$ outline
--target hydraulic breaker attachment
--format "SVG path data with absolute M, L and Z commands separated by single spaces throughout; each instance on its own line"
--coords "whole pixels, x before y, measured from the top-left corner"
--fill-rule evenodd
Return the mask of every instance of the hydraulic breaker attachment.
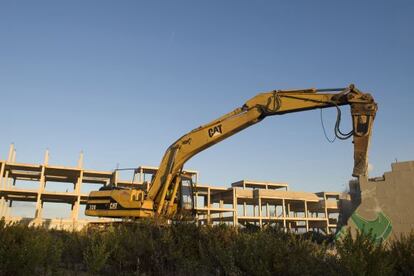
M 353 125 L 353 132 L 354 154 L 354 167 L 352 175 L 355 177 L 363 177 L 367 176 L 368 162 L 368 152 L 372 130 L 373 123 L 377 109 L 377 104 L 374 102 L 369 104 L 365 103 L 355 103 L 351 104 L 351 110 Z

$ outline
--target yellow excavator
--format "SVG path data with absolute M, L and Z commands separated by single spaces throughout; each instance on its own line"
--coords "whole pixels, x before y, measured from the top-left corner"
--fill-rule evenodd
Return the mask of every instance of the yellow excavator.
M 344 140 L 353 136 L 354 150 L 354 166 L 352 175 L 356 177 L 367 177 L 367 155 L 373 123 L 377 109 L 377 105 L 370 94 L 361 92 L 352 85 L 346 88 L 329 89 L 276 90 L 259 94 L 249 100 L 242 106 L 205 125 L 199 127 L 181 137 L 168 148 L 164 155 L 157 171 L 153 177 L 147 191 L 139 189 L 123 189 L 115 187 L 105 187 L 98 191 L 92 191 L 88 197 L 85 214 L 89 216 L 120 218 L 150 218 L 154 217 L 173 218 L 180 213 L 183 204 L 180 199 L 180 188 L 183 181 L 188 179 L 188 175 L 183 170 L 184 163 L 198 153 L 241 131 L 246 128 L 259 122 L 268 116 L 297 112 L 322 108 L 336 107 L 338 112 L 335 128 L 336 137 Z M 350 105 L 353 129 L 348 133 L 343 133 L 339 128 L 341 114 L 339 106 Z

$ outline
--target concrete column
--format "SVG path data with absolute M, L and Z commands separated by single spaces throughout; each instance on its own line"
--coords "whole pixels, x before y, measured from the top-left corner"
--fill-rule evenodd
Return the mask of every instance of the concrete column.
M 9 210 L 8 201 L 7 203 L 5 197 L 2 197 L 0 201 L 0 217 L 7 217 Z M 14 143 L 10 144 L 8 155 L 6 163 L 13 163 L 15 160 L 15 155 L 16 157 Z M 4 189 L 8 189 L 10 185 L 9 184 L 9 175 L 10 171 L 9 170 L 5 170 L 4 166 L 5 174 L 3 179 L 3 175 L 1 175 L 2 177 L 2 188 Z
M 266 214 L 269 219 L 270 217 L 270 212 L 269 208 L 269 204 L 267 201 L 266 206 Z
M 238 200 L 237 195 L 236 188 L 233 188 L 233 226 L 236 227 L 238 226 Z
M 1 161 L 0 172 L 0 189 L 3 189 L 4 188 L 3 183 L 4 171 L 6 167 L 6 161 L 2 162 Z
M 114 171 L 111 178 L 112 184 L 112 185 L 117 186 L 118 180 L 118 176 L 119 172 L 118 171 Z
M 324 196 L 324 209 L 325 213 L 326 225 L 326 234 L 330 234 L 329 223 L 328 211 L 327 206 L 327 198 L 325 193 Z
M 194 201 L 194 207 L 196 211 L 198 208 L 198 192 L 196 188 L 195 190 L 195 199 L 193 199 Z M 197 225 L 199 225 L 199 216 L 197 210 L 195 213 L 195 220 Z
M 253 217 L 256 217 L 256 210 L 255 209 L 256 205 L 254 203 L 252 204 L 253 210 Z
M 12 161 L 13 159 L 13 154 L 15 157 L 15 148 L 13 143 L 11 144 L 10 144 L 8 156 L 7 161 L 10 162 L 14 162 Z
M 282 206 L 283 222 L 283 226 L 285 230 L 286 228 L 286 211 L 285 200 L 283 197 L 282 202 Z
M 79 157 L 78 162 L 77 166 L 78 164 L 78 168 L 82 169 L 83 167 L 84 159 L 84 155 L 83 151 L 81 151 Z
M 12 206 L 12 202 L 9 198 L 8 202 L 6 202 L 6 206 L 5 211 L 6 211 L 5 216 L 7 219 L 10 215 L 10 210 Z M 13 163 L 15 163 L 16 159 L 16 150 L 13 146 L 13 149 L 11 161 Z M 10 181 L 12 179 L 8 179 L 10 180 L 7 183 L 7 189 L 11 189 L 12 187 Z M 14 187 L 16 179 L 13 176 L 13 180 L 12 184 Z
M 262 227 L 262 213 L 261 198 L 259 194 L 258 200 L 258 204 L 259 210 L 258 209 L 259 221 L 259 225 L 261 229 Z
M 211 217 L 210 210 L 211 206 L 210 195 L 211 195 L 210 191 L 210 187 L 208 187 L 207 192 L 207 225 L 210 225 L 211 223 Z
M 45 178 L 45 170 L 48 165 L 49 157 L 49 150 L 47 150 L 45 151 L 44 162 L 41 168 L 41 173 L 40 178 L 36 204 L 35 218 L 39 223 L 42 219 L 43 203 L 41 199 L 42 194 L 45 188 L 46 183 Z
M 243 216 L 247 216 L 247 211 L 246 208 L 247 210 L 246 201 L 243 201 Z
M 0 172 L 0 189 L 3 189 L 3 178 L 5 166 L 6 161 L 2 162 L 1 161 Z M 6 198 L 2 197 L 0 199 L 0 218 L 3 217 L 3 211 L 5 203 L 5 199 Z
M 83 170 L 81 170 L 79 174 L 77 182 L 75 186 L 75 190 L 76 198 L 75 202 L 73 203 L 71 215 L 72 220 L 77 221 L 79 216 L 80 203 L 81 199 L 81 187 L 83 180 Z
M 75 185 L 75 189 L 76 199 L 72 206 L 72 208 L 71 217 L 74 223 L 78 220 L 79 214 L 80 205 L 81 197 L 81 188 L 83 181 L 83 152 L 81 152 L 79 158 L 78 163 L 78 167 L 80 170 L 79 175 L 77 181 Z
M 309 230 L 308 214 L 307 203 L 306 199 L 304 202 L 305 215 L 306 221 L 306 232 L 310 231 Z
M 143 169 L 141 166 L 139 169 L 139 182 L 142 183 L 144 182 L 143 173 Z
M 289 217 L 290 217 L 290 210 L 291 212 L 290 207 L 290 203 L 287 203 L 287 212 L 286 216 Z
M 16 150 L 14 147 L 13 150 L 12 155 L 11 162 L 15 163 L 16 155 Z
M 290 217 L 290 203 L 287 203 L 287 217 Z M 292 222 L 288 221 L 288 229 L 291 230 L 291 223 Z
M 219 208 L 222 209 L 224 208 L 223 200 L 221 199 L 220 198 L 219 204 Z M 222 222 L 221 219 L 223 218 L 223 214 L 221 211 L 219 214 L 220 221 Z
M 0 172 L 0 189 L 1 189 L 5 188 L 3 186 L 3 181 L 4 173 L 5 169 L 6 161 L 2 162 L 1 161 Z

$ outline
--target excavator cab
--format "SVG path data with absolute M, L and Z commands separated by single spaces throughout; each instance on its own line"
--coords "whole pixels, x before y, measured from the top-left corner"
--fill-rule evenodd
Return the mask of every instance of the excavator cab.
M 195 199 L 194 194 L 195 188 L 195 184 L 191 174 L 188 174 L 182 171 L 176 178 L 174 182 L 178 184 L 172 186 L 166 193 L 164 209 L 163 213 L 167 214 L 168 217 L 173 217 L 181 219 L 192 217 L 195 213 Z
M 179 196 L 179 207 L 182 212 L 193 212 L 195 208 L 195 199 L 196 201 L 194 194 L 195 188 L 195 184 L 193 181 L 192 177 L 187 176 L 185 175 L 181 175 L 180 191 Z

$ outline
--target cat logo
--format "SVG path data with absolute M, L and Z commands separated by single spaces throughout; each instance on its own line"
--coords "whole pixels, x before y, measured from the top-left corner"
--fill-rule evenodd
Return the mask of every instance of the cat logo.
M 222 134 L 222 126 L 221 124 L 216 126 L 215 126 L 209 129 L 208 130 L 208 134 L 210 138 L 214 136 L 216 136 Z
M 113 210 L 111 209 L 117 209 L 117 202 L 111 202 L 109 208 L 109 209 Z

